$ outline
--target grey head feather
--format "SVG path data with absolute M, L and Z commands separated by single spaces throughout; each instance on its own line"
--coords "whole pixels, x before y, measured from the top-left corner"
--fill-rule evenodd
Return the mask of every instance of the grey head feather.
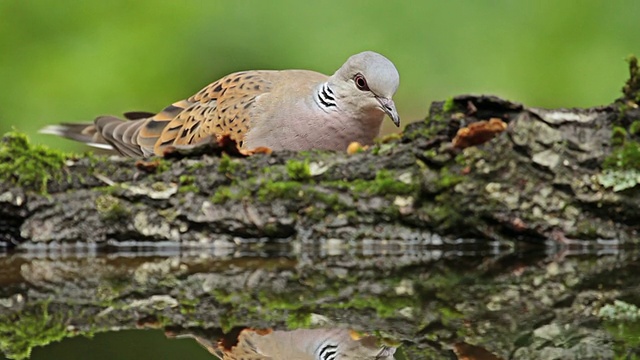
M 354 78 L 356 74 L 360 73 L 364 76 L 367 82 L 369 89 L 377 96 L 390 99 L 395 93 L 399 85 L 399 74 L 395 66 L 389 59 L 378 53 L 371 51 L 366 51 L 351 56 L 333 76 L 344 81 L 348 81 Z
M 329 78 L 328 83 L 331 88 L 335 89 L 337 106 L 355 109 L 355 114 L 367 114 L 364 119 L 369 122 L 370 126 L 378 126 L 383 117 L 371 117 L 370 114 L 380 111 L 388 115 L 396 126 L 400 126 L 400 119 L 395 104 L 392 99 L 399 85 L 399 74 L 393 63 L 385 57 L 372 51 L 366 51 L 352 56 Z

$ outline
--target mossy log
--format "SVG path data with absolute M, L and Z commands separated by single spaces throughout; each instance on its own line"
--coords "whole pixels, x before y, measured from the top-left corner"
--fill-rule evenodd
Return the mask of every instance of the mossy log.
M 549 109 L 532 108 L 490 96 L 460 96 L 432 105 L 426 120 L 409 124 L 401 136 L 352 154 L 325 152 L 279 152 L 242 157 L 196 154 L 154 159 L 147 162 L 119 157 L 62 154 L 29 144 L 22 135 L 6 135 L 0 151 L 0 227 L 5 245 L 77 243 L 113 245 L 149 243 L 194 246 L 278 243 L 322 244 L 337 241 L 365 245 L 378 242 L 438 246 L 466 239 L 484 239 L 510 244 L 515 242 L 610 245 L 637 243 L 640 226 L 640 149 L 637 144 L 640 133 L 639 87 L 637 60 L 631 59 L 631 76 L 624 88 L 624 96 L 610 105 L 587 109 Z M 505 125 L 505 132 L 490 131 L 492 124 Z

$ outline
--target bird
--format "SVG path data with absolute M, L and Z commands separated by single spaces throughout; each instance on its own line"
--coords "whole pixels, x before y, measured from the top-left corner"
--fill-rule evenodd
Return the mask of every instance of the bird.
M 97 117 L 93 123 L 65 123 L 44 127 L 40 132 L 69 138 L 95 147 L 115 151 L 125 156 L 144 158 L 163 155 L 168 147 L 196 145 L 210 139 L 230 138 L 241 149 L 267 148 L 273 150 L 292 150 L 296 151 L 318 149 L 344 152 L 352 141 L 369 146 L 378 135 L 385 115 L 389 116 L 396 126 L 400 127 L 400 119 L 393 98 L 399 85 L 399 74 L 394 64 L 387 57 L 372 51 L 365 51 L 351 56 L 330 76 L 310 70 L 254 70 L 231 73 L 206 86 L 189 98 L 175 102 L 157 113 L 140 111 L 124 113 L 124 119 L 110 115 Z
M 301 329 L 289 330 L 257 329 L 245 328 L 240 331 L 236 338 L 222 340 L 215 342 L 203 337 L 186 333 L 171 337 L 178 338 L 193 337 L 219 360 L 286 360 L 290 359 L 307 360 L 393 360 L 396 348 L 392 346 L 382 345 L 376 337 L 369 335 L 361 335 L 348 329 L 336 328 Z

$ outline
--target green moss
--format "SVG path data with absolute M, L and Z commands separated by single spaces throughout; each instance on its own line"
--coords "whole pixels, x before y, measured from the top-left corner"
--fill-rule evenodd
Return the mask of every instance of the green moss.
M 323 193 L 319 191 L 313 191 L 313 199 L 324 204 L 329 208 L 335 211 L 342 211 L 348 208 L 342 203 L 342 202 L 337 195 L 333 194 L 329 194 Z
M 262 230 L 265 236 L 269 238 L 273 237 L 277 237 L 277 235 L 281 233 L 281 229 L 277 223 L 273 222 L 268 222 L 263 225 Z
M 231 304 L 236 303 L 238 299 L 237 298 L 236 293 L 230 293 L 227 291 L 222 289 L 216 288 L 211 291 L 211 295 L 215 298 L 215 300 L 222 304 Z
M 233 185 L 218 187 L 215 194 L 211 197 L 211 201 L 216 204 L 222 204 L 229 200 L 237 200 L 243 198 L 250 197 L 262 202 L 267 202 L 279 199 L 289 199 L 301 202 L 308 216 L 316 218 L 323 217 L 327 210 L 336 211 L 346 211 L 351 209 L 341 198 L 339 194 L 334 193 L 335 189 L 348 191 L 350 195 L 356 198 L 363 196 L 378 195 L 378 196 L 414 194 L 420 187 L 411 174 L 398 175 L 387 170 L 377 171 L 375 179 L 371 180 L 358 179 L 351 181 L 338 180 L 307 184 L 303 182 L 291 180 L 279 180 L 282 167 L 273 167 L 269 171 L 271 180 L 259 182 L 251 178 L 238 182 Z M 309 177 L 308 163 L 296 161 L 287 163 L 288 178 L 300 179 Z
M 396 142 L 403 138 L 402 137 L 401 133 L 398 133 L 394 132 L 377 139 L 376 138 L 376 143 L 381 144 L 381 143 L 385 143 Z
M 121 200 L 109 194 L 105 194 L 97 197 L 95 201 L 96 209 L 104 219 L 113 220 L 121 219 L 126 217 L 130 215 L 130 211 L 121 203 Z
M 614 126 L 612 130 L 612 142 L 614 148 L 610 155 L 605 159 L 602 165 L 603 171 L 598 176 L 598 182 L 605 187 L 611 188 L 615 191 L 620 191 L 635 187 L 637 185 L 640 171 L 640 143 L 629 138 L 627 131 L 622 127 L 618 126 Z M 634 121 L 629 127 L 629 134 L 636 135 L 640 130 L 640 121 Z
M 458 228 L 466 222 L 467 218 L 457 211 L 458 207 L 455 202 L 450 199 L 448 195 L 443 194 L 436 196 L 435 201 L 431 202 L 425 202 L 419 211 L 423 213 L 430 219 L 430 223 L 434 224 L 436 230 L 440 232 L 447 232 L 453 229 Z
M 300 192 L 302 189 L 302 184 L 298 182 L 292 181 L 276 181 L 263 184 L 258 191 L 258 197 L 261 201 L 265 201 L 272 200 L 280 198 L 295 198 L 301 196 Z
M 612 129 L 612 144 L 615 146 L 619 146 L 625 143 L 626 137 L 627 139 L 627 131 L 622 127 L 618 126 L 614 126 Z
M 449 97 L 451 98 L 446 99 L 443 105 L 443 111 L 446 112 L 451 112 L 454 108 L 455 103 L 453 97 Z
M 261 168 L 261 173 L 267 175 L 269 175 L 273 173 L 273 170 L 275 167 L 266 166 L 266 167 Z
M 381 170 L 376 173 L 375 179 L 371 181 L 363 180 L 358 179 L 346 184 L 357 193 L 361 193 L 373 195 L 386 195 L 390 194 L 395 195 L 405 195 L 414 193 L 417 189 L 417 184 L 413 183 L 406 183 L 395 178 L 392 172 L 385 170 Z
M 288 176 L 292 180 L 298 181 L 302 181 L 307 180 L 311 178 L 311 173 L 309 164 L 308 160 L 301 161 L 293 160 L 288 160 L 286 164 L 286 168 Z
M 409 307 L 414 307 L 417 305 L 414 298 L 407 297 L 375 296 L 377 297 L 369 296 L 356 296 L 358 295 L 348 298 L 348 301 L 328 306 L 330 308 L 359 309 L 374 309 L 380 318 L 388 318 L 397 316 L 398 310 Z
M 413 140 L 420 138 L 430 139 L 440 135 L 446 135 L 448 132 L 448 125 L 452 115 L 448 112 L 446 112 L 440 107 L 432 105 L 431 111 L 420 126 L 414 127 L 409 126 L 405 131 L 404 136 L 406 139 Z
M 210 199 L 211 202 L 215 204 L 223 204 L 230 200 L 240 200 L 250 195 L 249 189 L 246 189 L 234 186 L 219 186 L 216 191 Z
M 170 207 L 171 208 L 161 209 L 157 210 L 157 213 L 169 222 L 174 222 L 180 213 L 174 209 Z
M 42 193 L 47 193 L 47 184 L 49 180 L 62 181 L 67 175 L 63 170 L 66 161 L 70 156 L 61 152 L 49 149 L 40 145 L 32 145 L 26 135 L 16 132 L 10 132 L 5 134 L 0 145 L 0 179 L 11 182 L 20 186 Z
M 289 199 L 300 200 L 306 204 L 314 207 L 308 210 L 312 215 L 319 211 L 322 212 L 325 211 L 316 205 L 322 205 L 322 207 L 337 211 L 345 210 L 346 206 L 342 202 L 336 194 L 325 192 L 320 188 L 305 185 L 301 183 L 292 181 L 277 181 L 263 184 L 257 192 L 259 201 L 272 201 L 278 199 Z
M 198 162 L 193 162 L 188 165 L 188 168 L 191 170 L 198 170 L 204 168 L 204 163 L 197 161 Z
M 458 320 L 464 318 L 464 315 L 457 310 L 453 307 L 446 306 L 444 303 L 438 310 L 440 314 L 440 318 L 443 324 L 448 325 L 452 325 Z
M 429 123 L 438 125 L 440 126 L 436 127 L 439 130 L 443 129 L 440 127 L 449 123 L 450 116 L 445 115 L 445 113 L 433 113 L 428 119 Z
M 274 166 L 263 170 L 266 176 L 260 180 L 253 178 L 245 178 L 241 180 L 232 180 L 232 185 L 220 186 L 217 187 L 215 193 L 211 196 L 210 201 L 215 204 L 223 204 L 229 201 L 236 201 L 249 198 L 250 199 L 266 202 L 278 199 L 292 199 L 303 202 L 303 205 L 312 206 L 320 211 L 327 208 L 334 210 L 342 210 L 346 208 L 342 203 L 337 195 L 324 191 L 320 188 L 316 188 L 315 185 L 308 185 L 295 181 L 279 181 L 284 177 L 283 172 L 284 168 L 281 166 Z M 319 202 L 321 206 L 315 207 Z M 188 178 L 184 178 L 181 180 L 188 180 Z M 306 208 L 310 211 L 311 208 Z
M 66 329 L 66 322 L 61 313 L 49 313 L 47 303 L 43 303 L 41 307 L 29 310 L 21 311 L 0 319 L 0 352 L 9 358 L 14 359 L 25 359 L 29 358 L 32 348 L 46 345 L 52 342 L 59 341 L 71 335 Z
M 180 297 L 179 299 L 180 309 L 180 313 L 184 315 L 187 315 L 196 313 L 197 307 L 200 302 L 201 301 L 197 298 L 190 298 Z
M 281 292 L 275 293 L 270 289 L 261 289 L 257 294 L 257 298 L 260 304 L 266 305 L 268 310 L 297 310 L 304 306 L 304 303 L 300 302 L 299 294 L 294 293 L 290 292 Z
M 597 238 L 599 228 L 593 221 L 587 220 L 581 220 L 576 223 L 575 228 L 576 236 L 582 238 Z
M 640 356 L 633 354 L 629 354 L 629 349 L 634 349 L 640 347 L 640 322 L 630 323 L 626 323 L 606 322 L 604 327 L 614 340 L 614 351 L 616 355 L 616 359 L 635 360 L 640 359 Z
M 382 155 L 390 153 L 395 147 L 396 147 L 394 143 L 387 143 L 383 144 L 380 144 L 377 148 L 377 150 L 374 155 Z
M 422 156 L 427 159 L 432 159 L 438 156 L 438 153 L 436 149 L 428 149 L 423 152 Z
M 615 340 L 615 353 L 626 359 L 630 358 L 625 356 L 628 349 L 637 348 L 640 344 L 640 309 L 635 305 L 619 300 L 615 300 L 613 304 L 604 305 L 598 312 L 598 316 L 605 320 L 605 328 L 612 336 Z
M 640 135 L 640 120 L 637 120 L 633 122 L 632 123 L 629 127 L 629 134 L 636 136 Z
M 454 159 L 455 163 L 461 167 L 465 167 L 469 165 L 470 161 L 469 162 L 469 157 L 464 154 L 465 153 L 459 153 Z M 474 157 L 477 158 L 484 158 L 484 151 L 478 150 L 478 148 L 477 147 L 473 147 L 472 152 L 476 152 L 476 153 Z
M 215 204 L 223 204 L 227 202 L 232 197 L 230 188 L 227 186 L 222 186 L 218 188 L 214 194 L 210 199 L 211 202 Z
M 117 183 L 116 184 L 104 186 L 96 187 L 92 188 L 92 192 L 93 191 L 99 192 L 103 194 L 116 195 L 124 193 L 126 191 L 121 184 Z
M 640 69 L 637 58 L 631 54 L 627 59 L 629 66 L 629 78 L 623 88 L 623 94 L 627 100 L 633 100 L 636 102 L 640 102 Z
M 312 318 L 310 312 L 294 311 L 296 312 L 291 312 L 287 318 L 286 322 L 289 329 L 293 329 L 308 328 L 311 326 L 311 322 Z
M 219 171 L 223 174 L 229 174 L 233 173 L 238 169 L 239 163 L 236 161 L 230 158 L 227 154 L 223 153 L 219 164 Z
M 97 285 L 95 289 L 95 297 L 98 303 L 102 304 L 105 306 L 112 306 L 115 300 L 121 297 L 123 293 L 129 291 L 131 284 L 130 278 L 121 277 L 117 276 L 108 276 L 110 277 L 105 277 L 104 282 Z
M 191 175 L 181 175 L 179 178 L 179 183 L 180 183 L 178 191 L 181 193 L 185 193 L 189 192 L 194 193 L 198 193 L 200 189 L 196 186 L 195 181 L 196 180 L 195 176 Z
M 446 189 L 454 186 L 464 180 L 463 176 L 457 174 L 450 171 L 448 168 L 444 167 L 440 171 L 438 182 L 438 186 L 442 189 Z
M 169 161 L 161 157 L 157 157 L 150 161 L 156 165 L 155 172 L 158 173 L 163 173 L 167 171 L 171 168 L 172 162 Z
M 191 184 L 195 182 L 195 176 L 191 175 L 181 175 L 179 178 L 179 182 L 182 184 L 186 185 Z
M 383 318 L 397 318 L 399 309 L 410 308 L 416 311 L 420 311 L 420 298 L 414 294 L 396 295 L 393 290 L 386 292 L 382 295 L 356 292 L 351 296 L 345 297 L 340 293 L 349 288 L 357 288 L 362 278 L 348 275 L 327 281 L 326 274 L 319 272 L 314 275 L 307 274 L 299 278 L 294 275 L 287 281 L 293 287 L 279 290 L 268 286 L 258 288 L 251 292 L 230 292 L 220 289 L 211 291 L 216 300 L 222 304 L 227 304 L 231 306 L 230 310 L 221 316 L 220 321 L 223 328 L 230 328 L 234 326 L 246 324 L 248 319 L 258 319 L 263 322 L 276 324 L 281 323 L 283 319 L 290 328 L 305 328 L 311 325 L 310 309 L 321 309 L 320 313 L 330 316 L 334 309 L 344 314 L 344 309 L 357 310 L 368 313 L 373 310 Z M 387 276 L 381 285 L 385 289 L 395 289 L 406 277 L 402 276 Z M 327 299 L 336 299 L 328 302 Z
M 617 147 L 605 161 L 602 166 L 606 169 L 640 169 L 640 144 L 632 141 L 627 141 L 621 146 Z
M 183 193 L 198 193 L 200 189 L 194 184 L 189 184 L 191 185 L 180 186 L 178 190 L 178 192 Z
M 614 148 L 610 155 L 605 159 L 602 165 L 603 169 L 602 173 L 598 175 L 598 182 L 606 188 L 611 188 L 615 191 L 620 191 L 635 187 L 638 183 L 638 175 L 640 171 L 640 143 L 629 138 L 629 134 L 633 136 L 640 132 L 640 121 L 634 121 L 629 127 L 629 133 L 622 127 L 616 125 L 612 129 L 612 142 Z

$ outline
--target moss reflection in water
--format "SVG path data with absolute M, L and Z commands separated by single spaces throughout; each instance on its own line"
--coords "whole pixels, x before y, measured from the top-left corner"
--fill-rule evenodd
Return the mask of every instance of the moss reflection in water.
M 92 359 L 97 360 L 117 359 L 121 360 L 168 359 L 212 360 L 212 356 L 203 348 L 194 341 L 190 339 L 171 340 L 166 338 L 163 331 L 153 330 L 126 330 L 128 331 L 113 332 L 97 334 L 93 338 L 77 337 L 68 339 L 45 347 L 35 348 L 30 359 L 35 360 L 49 360 L 53 359 L 78 360 Z
M 611 335 L 616 343 L 615 348 L 618 355 L 627 359 L 640 359 L 640 309 L 635 305 L 619 300 L 615 300 L 612 304 L 608 304 L 602 307 L 598 312 L 598 316 L 606 320 L 605 328 Z
M 0 351 L 6 354 L 11 358 L 16 359 L 21 359 L 28 358 L 33 347 L 37 347 L 61 340 L 68 336 L 64 323 L 63 318 L 60 314 L 51 314 L 48 309 L 48 304 L 44 303 L 42 306 L 31 311 L 22 311 L 12 316 L 9 321 L 0 324 Z

